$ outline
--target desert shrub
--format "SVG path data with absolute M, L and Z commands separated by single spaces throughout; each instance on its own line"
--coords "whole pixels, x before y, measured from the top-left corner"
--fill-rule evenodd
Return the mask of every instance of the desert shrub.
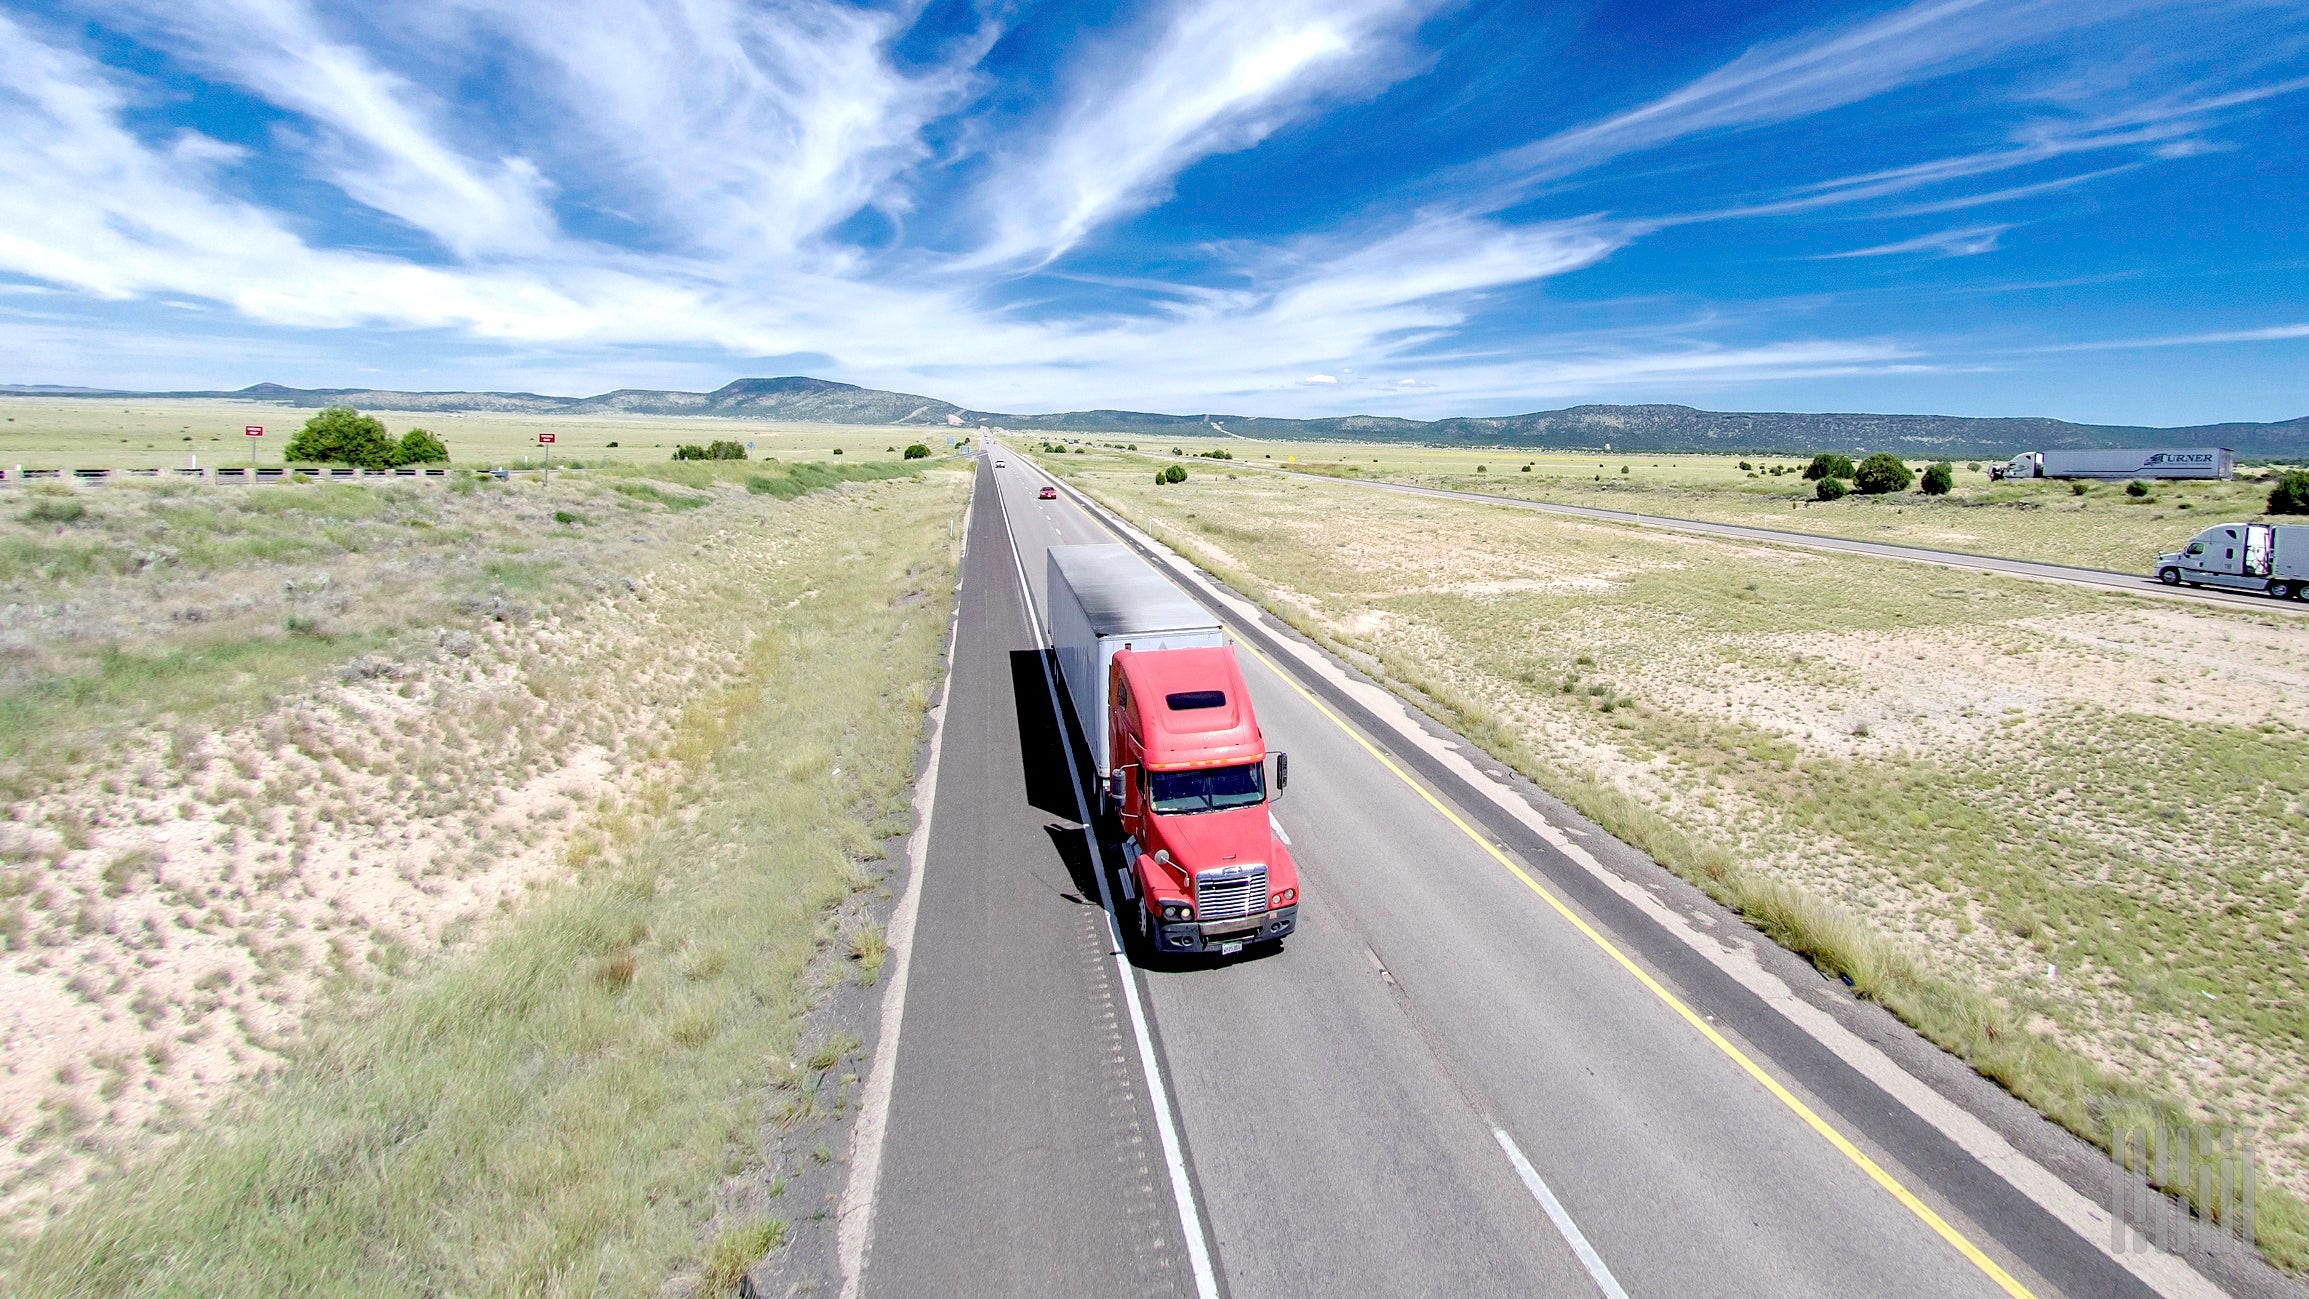
M 1944 461 L 1931 465 L 1924 471 L 1919 484 L 1919 490 L 1924 494 L 1934 496 L 1946 495 L 1953 487 L 1953 465 Z
M 1233 458 L 1230 452 L 1224 449 L 1214 449 L 1197 454 L 1204 458 L 1208 458 L 1216 460 L 1229 460 Z
M 2127 484 L 2125 491 L 2128 496 L 2135 498 L 2146 498 L 2150 493 L 2150 488 L 2146 482 L 2139 480 L 2133 480 Z
M 907 445 L 903 452 L 903 458 L 908 460 L 927 459 L 931 454 L 931 449 L 925 444 L 920 442 Z
M 1846 495 L 1849 489 L 1842 479 L 1834 477 L 1823 477 L 1818 480 L 1815 489 L 1816 500 L 1831 501 L 1839 499 Z
M 1753 465 L 1748 460 L 1739 460 L 1736 466 L 1739 470 L 1748 471 L 1753 469 Z
M 1885 494 L 1905 490 L 1914 479 L 1914 474 L 1901 459 L 1889 453 L 1875 453 L 1863 460 L 1856 468 L 1853 475 L 1853 483 L 1856 490 L 1865 495 Z
M 1847 457 L 1836 453 L 1818 453 L 1808 465 L 1802 475 L 1805 480 L 1850 479 L 1855 473 L 1854 463 Z
M 2292 470 L 2284 473 L 2267 497 L 2266 513 L 2273 515 L 2309 514 L 2309 470 Z
M 406 432 L 392 450 L 393 466 L 444 463 L 450 459 L 445 445 L 436 435 L 422 428 L 412 428 Z
M 677 446 L 671 458 L 677 461 L 740 461 L 748 459 L 748 454 L 743 444 L 728 440 L 716 440 L 702 447 L 694 444 L 685 444 Z
M 2082 481 L 2078 481 L 2071 484 L 2072 495 L 2083 497 L 2089 494 L 2090 485 Z
M 1187 472 L 1184 466 L 1173 464 L 1155 472 L 1157 484 L 1170 484 L 1181 483 L 1187 480 Z
M 555 522 L 563 524 L 576 525 L 588 522 L 584 516 L 576 512 L 564 509 L 555 510 L 552 516 Z
M 330 406 L 313 415 L 287 445 L 283 457 L 292 464 L 340 464 L 362 468 L 387 468 L 395 464 L 396 447 L 381 422 L 348 406 Z
M 82 501 L 44 497 L 35 501 L 27 511 L 19 517 L 22 522 L 41 524 L 49 523 L 62 524 L 76 523 L 87 516 L 86 505 Z

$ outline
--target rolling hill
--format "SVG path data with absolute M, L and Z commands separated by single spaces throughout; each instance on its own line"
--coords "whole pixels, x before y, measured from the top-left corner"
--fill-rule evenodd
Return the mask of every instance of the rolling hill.
M 2309 417 L 2273 423 L 2231 423 L 2171 428 L 2077 424 L 2053 419 L 1850 413 L 1713 412 L 1672 404 L 1590 405 L 1501 417 L 1457 417 L 1425 422 L 1377 415 L 1300 419 L 1097 410 L 1031 415 L 969 410 L 939 399 L 798 376 L 741 379 L 708 393 L 627 388 L 584 398 L 520 392 L 425 392 L 353 388 L 299 389 L 266 382 L 236 391 L 135 392 L 36 385 L 0 386 L 0 394 L 73 398 L 169 397 L 238 399 L 313 408 L 334 404 L 403 411 L 475 411 L 570 415 L 607 414 L 707 416 L 848 424 L 938 426 L 987 424 L 1011 429 L 1152 436 L 1200 434 L 1279 440 L 1345 440 L 1539 449 L 1748 452 L 1889 451 L 1909 457 L 2001 457 L 2032 449 L 2162 445 L 2219 445 L 2251 458 L 2309 458 Z

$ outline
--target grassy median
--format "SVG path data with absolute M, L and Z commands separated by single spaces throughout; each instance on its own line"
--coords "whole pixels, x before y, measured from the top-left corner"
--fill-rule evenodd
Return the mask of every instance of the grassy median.
M 228 978 L 154 1010 L 155 1051 L 122 1065 L 129 1098 L 184 1071 L 182 1056 L 288 1005 L 295 1023 L 233 1047 L 252 1067 L 183 1096 L 170 1123 L 107 1126 L 102 1079 L 81 1104 L 90 1180 L 11 1246 L 7 1290 L 20 1294 L 649 1294 L 685 1270 L 727 1277 L 779 1237 L 773 1221 L 714 1224 L 713 1188 L 759 1150 L 759 1131 L 797 1062 L 804 965 L 824 941 L 821 923 L 905 819 L 911 768 L 947 625 L 963 476 L 833 470 L 683 465 L 543 496 L 493 485 L 386 501 L 375 527 L 469 533 L 440 551 L 407 554 L 406 588 L 376 609 L 321 607 L 319 634 L 274 632 L 282 646 L 330 635 L 342 672 L 303 664 L 328 713 L 377 714 L 374 753 L 340 735 L 299 735 L 284 717 L 315 705 L 276 679 L 270 693 L 218 666 L 210 724 L 284 737 L 248 774 L 218 751 L 195 769 L 154 762 L 154 778 L 242 856 L 203 856 L 181 845 L 106 896 L 107 826 L 19 842 L 23 873 L 89 878 L 88 899 L 186 911 L 169 954 L 208 940 Z M 399 862 L 408 897 L 458 899 L 503 856 L 528 855 L 532 867 L 469 915 L 374 949 L 392 954 L 339 969 L 326 922 L 293 903 L 432 825 L 456 832 Z M 34 709 L 17 720 L 42 742 L 15 775 L 20 800 L 139 799 L 135 782 L 110 795 L 85 763 L 110 746 L 164 748 L 184 721 L 123 688 L 74 727 Z M 37 954 L 52 913 L 79 897 L 57 886 L 17 950 Z M 255 527 L 233 499 L 193 499 L 238 526 Z M 619 483 L 700 502 L 692 509 L 613 490 Z M 571 782 L 523 795 L 532 764 Z M 343 794 L 276 806 L 319 779 Z M 385 533 L 335 557 L 395 553 Z M 222 1003 L 209 1028 L 191 1018 L 200 995 Z M 544 536 L 505 546 L 503 517 Z M 147 927 L 120 923 L 112 939 L 130 949 Z M 109 518 L 140 502 L 113 495 L 97 501 Z M 298 509 L 344 490 L 305 486 Z M 60 648 L 55 671 L 93 671 Z

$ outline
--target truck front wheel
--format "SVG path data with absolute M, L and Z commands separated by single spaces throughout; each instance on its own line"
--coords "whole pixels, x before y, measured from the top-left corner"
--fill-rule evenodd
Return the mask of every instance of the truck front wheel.
M 2158 571 L 2158 580 L 2165 585 L 2173 586 L 2180 584 L 2180 572 L 2176 567 L 2166 566 Z
M 2289 583 L 2282 581 L 2275 581 L 2268 586 L 2268 593 L 2273 597 L 2281 600 L 2293 598 L 2295 593 L 2294 589 Z

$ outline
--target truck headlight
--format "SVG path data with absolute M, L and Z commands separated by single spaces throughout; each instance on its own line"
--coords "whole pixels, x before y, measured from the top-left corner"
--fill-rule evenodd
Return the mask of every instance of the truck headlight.
M 1287 888 L 1272 895 L 1271 907 L 1281 907 L 1295 902 L 1296 896 L 1296 888 Z
M 1191 904 L 1184 902 L 1166 902 L 1161 905 L 1161 915 L 1164 920 L 1174 921 L 1187 919 L 1191 918 L 1192 910 Z

